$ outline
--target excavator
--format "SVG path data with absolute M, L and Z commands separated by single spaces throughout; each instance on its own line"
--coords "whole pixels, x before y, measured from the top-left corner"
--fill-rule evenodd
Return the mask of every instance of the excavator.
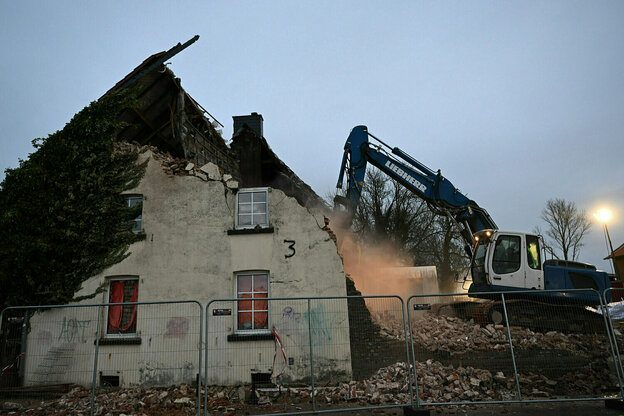
M 500 230 L 487 211 L 458 190 L 441 172 L 432 170 L 397 147 L 391 147 L 369 132 L 366 126 L 361 125 L 353 128 L 345 144 L 337 188 L 342 189 L 345 176 L 347 184 L 345 193 L 334 198 L 335 207 L 353 216 L 363 191 L 366 169 L 369 163 L 419 197 L 423 199 L 435 214 L 448 217 L 456 226 L 465 244 L 464 248 L 470 259 L 470 271 L 464 278 L 464 282 L 472 280 L 467 293 L 470 297 L 491 300 L 477 304 L 469 302 L 452 304 L 454 314 L 467 318 L 483 319 L 498 324 L 503 322 L 503 307 L 500 293 L 505 294 L 507 313 L 522 323 L 528 319 L 519 312 L 527 309 L 527 302 L 533 306 L 528 308 L 542 310 L 552 308 L 554 314 L 565 314 L 568 308 L 583 319 L 589 313 L 584 306 L 600 306 L 600 295 L 611 285 L 607 273 L 597 270 L 595 266 L 585 263 L 553 259 L 545 260 L 546 252 L 542 237 L 534 234 Z

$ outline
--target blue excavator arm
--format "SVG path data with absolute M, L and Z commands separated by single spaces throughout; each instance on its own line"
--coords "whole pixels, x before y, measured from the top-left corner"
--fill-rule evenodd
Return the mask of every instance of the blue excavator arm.
M 453 219 L 459 227 L 467 246 L 471 247 L 474 243 L 473 234 L 478 231 L 498 228 L 486 210 L 460 192 L 450 181 L 442 176 L 439 170 L 435 172 L 397 147 L 392 148 L 368 132 L 367 127 L 361 125 L 353 128 L 346 142 L 337 187 L 342 188 L 345 175 L 347 180 L 346 195 L 336 197 L 335 203 L 346 207 L 349 212 L 353 213 L 360 200 L 364 184 L 367 164 L 370 163 L 415 194 L 426 201 L 431 209 L 437 214 L 447 216 Z M 380 145 L 369 143 L 369 137 L 375 139 Z

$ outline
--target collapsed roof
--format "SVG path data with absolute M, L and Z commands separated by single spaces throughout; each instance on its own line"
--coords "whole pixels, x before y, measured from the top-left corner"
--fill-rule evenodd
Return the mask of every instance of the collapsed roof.
M 177 158 L 183 159 L 201 166 L 209 162 L 216 164 L 225 172 L 229 173 L 245 187 L 267 186 L 281 190 L 289 196 L 295 197 L 301 205 L 308 207 L 316 206 L 325 207 L 324 201 L 287 166 L 283 163 L 271 149 L 262 134 L 262 130 L 252 129 L 245 123 L 235 131 L 231 148 L 225 142 L 218 127 L 224 127 L 182 88 L 180 79 L 166 66 L 165 62 L 195 42 L 200 36 L 196 36 L 183 44 L 179 43 L 171 49 L 157 53 L 149 57 L 102 96 L 117 91 L 131 89 L 137 100 L 136 107 L 124 109 L 120 117 L 127 125 L 116 134 L 119 140 L 155 146 Z

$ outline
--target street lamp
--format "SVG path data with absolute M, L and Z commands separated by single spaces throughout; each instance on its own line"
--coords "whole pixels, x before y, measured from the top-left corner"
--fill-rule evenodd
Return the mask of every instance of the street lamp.
M 612 263 L 612 270 L 616 273 L 615 269 L 615 265 L 613 255 L 614 250 L 612 244 L 608 230 L 607 223 L 611 220 L 612 216 L 612 212 L 607 208 L 603 207 L 593 214 L 598 221 L 603 223 L 605 232 L 609 246 Z M 620 278 L 619 274 L 617 277 Z

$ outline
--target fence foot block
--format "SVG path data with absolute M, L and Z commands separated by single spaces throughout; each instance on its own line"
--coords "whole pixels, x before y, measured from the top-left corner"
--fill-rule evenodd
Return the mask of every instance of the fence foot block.
M 605 408 L 610 409 L 624 410 L 624 399 L 612 398 L 614 399 L 605 399 Z
M 403 415 L 406 416 L 429 416 L 430 414 L 430 410 L 420 406 L 409 406 L 409 405 L 403 407 Z

